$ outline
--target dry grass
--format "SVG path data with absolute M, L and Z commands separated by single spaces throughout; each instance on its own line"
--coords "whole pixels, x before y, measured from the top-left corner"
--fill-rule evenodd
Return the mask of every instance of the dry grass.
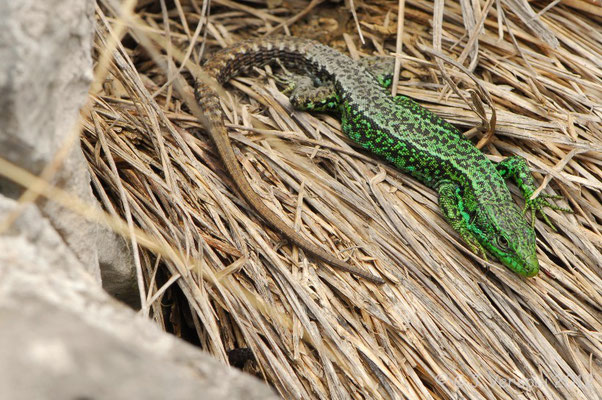
M 356 265 L 385 277 L 389 283 L 379 287 L 310 261 L 267 228 L 237 195 L 199 122 L 186 111 L 171 84 L 183 63 L 183 71 L 199 77 L 198 61 L 219 47 L 287 25 L 298 36 L 317 38 L 355 57 L 371 54 L 386 54 L 395 49 L 397 3 L 380 1 L 354 5 L 357 21 L 342 3 L 213 1 L 210 22 L 205 26 L 204 3 L 180 0 L 162 9 L 159 2 L 139 1 L 134 15 L 106 0 L 97 11 L 97 85 L 92 92 L 93 106 L 87 118 L 82 140 L 98 196 L 108 211 L 142 229 L 157 244 L 152 251 L 141 245 L 137 256 L 146 286 L 141 292 L 144 314 L 149 314 L 163 327 L 196 342 L 219 359 L 226 360 L 228 350 L 250 347 L 255 355 L 257 372 L 286 398 L 537 399 L 594 399 L 602 397 L 602 252 L 602 127 L 602 32 L 591 29 L 602 22 L 600 10 L 593 2 L 572 0 L 565 5 L 513 0 L 444 2 L 405 0 L 401 81 L 397 90 L 414 98 L 458 126 L 470 129 L 483 123 L 445 82 L 453 82 L 465 99 L 476 85 L 463 71 L 432 56 L 439 53 L 463 65 L 491 96 L 497 117 L 495 134 L 482 149 L 494 160 L 517 153 L 528 160 L 545 192 L 563 194 L 576 214 L 549 213 L 559 232 L 537 220 L 538 250 L 542 271 L 536 279 L 522 279 L 495 262 L 486 263 L 472 254 L 442 218 L 434 192 L 357 149 L 341 132 L 336 118 L 293 111 L 270 77 L 239 78 L 223 94 L 223 105 L 239 159 L 248 177 L 267 205 L 314 242 Z M 358 28 L 368 44 L 360 47 Z M 307 19 L 294 18 L 306 7 Z M 184 302 L 173 298 L 181 291 Z

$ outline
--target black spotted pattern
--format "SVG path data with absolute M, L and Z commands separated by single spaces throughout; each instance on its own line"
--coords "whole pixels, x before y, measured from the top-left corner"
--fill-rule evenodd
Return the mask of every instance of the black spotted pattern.
M 255 66 L 261 66 L 278 60 L 289 69 L 309 75 L 334 87 L 335 107 L 340 115 L 344 133 L 365 148 L 383 158 L 430 187 L 437 189 L 444 183 L 457 188 L 445 201 L 448 211 L 446 217 L 469 243 L 477 241 L 509 267 L 521 274 L 531 276 L 537 272 L 538 266 L 535 254 L 535 234 L 512 199 L 502 176 L 485 156 L 453 126 L 412 100 L 404 96 L 392 97 L 385 92 L 375 75 L 366 69 L 370 62 L 358 63 L 332 48 L 310 40 L 286 37 L 278 37 L 245 41 L 215 54 L 204 67 L 222 84 Z M 452 213 L 450 207 L 455 207 Z

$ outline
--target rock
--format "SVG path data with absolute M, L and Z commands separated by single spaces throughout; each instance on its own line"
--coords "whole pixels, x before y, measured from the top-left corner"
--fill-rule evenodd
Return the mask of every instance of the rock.
M 0 1 L 0 112 L 0 156 L 36 175 L 40 174 L 46 166 L 61 160 L 51 178 L 51 183 L 65 190 L 89 204 L 98 205 L 91 190 L 87 163 L 78 144 L 78 131 L 79 111 L 88 99 L 88 89 L 92 79 L 92 62 L 91 53 L 95 1 L 56 0 L 44 1 L 34 0 Z M 48 218 L 86 270 L 100 282 L 101 278 L 100 262 L 105 270 L 102 274 L 109 278 L 104 283 L 108 291 L 135 306 L 137 293 L 134 266 L 129 248 L 122 240 L 69 210 L 50 201 L 38 201 L 44 216 Z M 24 188 L 0 176 L 0 192 L 14 200 L 22 194 Z M 68 150 L 61 154 L 66 145 Z
M 0 399 L 21 399 L 264 399 L 277 398 L 269 388 L 254 378 L 221 364 L 203 352 L 161 331 L 151 322 L 140 317 L 124 305 L 110 297 L 100 286 L 102 263 L 105 286 L 124 299 L 137 294 L 129 246 L 127 242 L 71 211 L 45 199 L 21 207 L 15 200 L 20 197 L 27 182 L 15 183 L 0 174 L 0 221 L 5 221 L 8 215 L 19 210 L 18 217 L 7 230 L 0 232 L 0 379 Z M 91 48 L 94 0 L 20 0 L 16 1 L 0 1 L 0 157 L 38 175 L 51 166 L 50 182 L 88 203 L 98 205 L 91 190 L 87 164 L 78 145 L 79 110 L 87 100 L 87 92 L 91 79 Z
M 83 265 L 50 224 L 34 206 L 30 205 L 16 222 L 0 238 L 0 364 L 0 386 L 4 399 L 204 399 L 277 399 L 276 395 L 265 385 L 256 379 L 219 363 L 195 348 L 160 331 L 153 323 L 138 316 L 130 309 L 108 296 L 85 270 Z M 14 201 L 0 197 L 0 220 L 17 207 Z
M 98 230 L 96 245 L 98 249 L 100 271 L 101 275 L 103 288 L 111 295 L 115 298 L 123 302 L 132 308 L 138 310 L 141 306 L 139 293 L 136 276 L 136 271 L 132 261 L 132 253 L 128 242 L 123 238 L 104 228 Z

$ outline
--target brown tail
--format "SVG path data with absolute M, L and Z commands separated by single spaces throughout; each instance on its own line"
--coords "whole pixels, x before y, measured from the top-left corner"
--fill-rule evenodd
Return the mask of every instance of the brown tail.
M 230 176 L 247 202 L 270 226 L 293 243 L 304 250 L 308 254 L 329 264 L 333 267 L 353 274 L 377 284 L 384 284 L 384 280 L 354 267 L 336 258 L 307 240 L 281 220 L 277 215 L 266 206 L 247 181 L 233 151 L 227 131 L 225 127 L 217 93 L 205 83 L 197 83 L 197 99 L 201 102 L 204 113 L 203 120 L 207 129 L 212 137 L 221 158 Z

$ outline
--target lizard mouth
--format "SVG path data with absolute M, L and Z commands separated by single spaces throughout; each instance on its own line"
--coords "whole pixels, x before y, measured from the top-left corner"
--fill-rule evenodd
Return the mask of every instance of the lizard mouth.
M 514 254 L 504 254 L 497 257 L 499 261 L 511 270 L 520 275 L 529 278 L 533 277 L 537 275 L 539 271 L 539 262 L 536 254 L 527 255 L 521 257 L 519 252 Z M 494 252 L 493 254 L 495 257 L 496 255 Z
M 529 277 L 533 277 L 537 275 L 539 271 L 539 263 L 536 254 L 533 254 L 526 259 L 524 265 L 524 276 Z

